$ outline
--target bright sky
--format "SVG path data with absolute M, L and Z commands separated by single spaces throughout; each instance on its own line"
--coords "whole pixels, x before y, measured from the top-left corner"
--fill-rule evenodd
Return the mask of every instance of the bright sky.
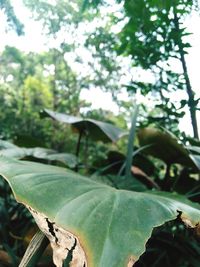
M 40 23 L 34 21 L 30 18 L 31 14 L 23 5 L 21 0 L 16 1 L 12 0 L 15 10 L 16 14 L 25 25 L 25 36 L 18 37 L 14 31 L 5 32 L 6 19 L 1 10 L 0 13 L 0 34 L 1 38 L 0 47 L 1 52 L 6 45 L 14 46 L 26 52 L 31 51 L 40 52 L 48 49 L 45 36 L 42 33 L 42 27 Z M 189 31 L 193 33 L 189 41 L 192 46 L 190 49 L 186 59 L 189 73 L 193 89 L 196 93 L 198 98 L 200 98 L 200 76 L 199 72 L 200 52 L 200 15 L 194 14 L 186 21 L 186 25 Z M 116 104 L 112 102 L 112 97 L 110 93 L 104 93 L 99 89 L 94 89 L 89 92 L 87 90 L 83 90 L 82 95 L 83 98 L 92 103 L 92 108 L 100 108 L 104 109 L 111 110 L 116 113 L 118 112 L 118 108 Z M 185 118 L 180 123 L 180 128 L 185 131 L 189 134 L 191 134 L 191 130 L 188 113 Z M 147 81 L 151 80 L 151 75 L 142 72 L 137 75 L 144 77 Z M 120 95 L 120 99 L 126 100 L 127 96 L 125 93 Z M 149 101 L 141 96 L 140 101 L 142 102 Z M 179 68 L 175 62 L 174 64 L 175 69 Z M 200 121 L 200 111 L 198 114 L 198 121 Z M 73 64 L 73 60 L 71 57 L 71 64 Z M 49 0 L 49 1 L 57 2 L 53 0 Z M 86 54 L 86 59 L 88 56 Z M 176 98 L 179 96 L 175 96 Z

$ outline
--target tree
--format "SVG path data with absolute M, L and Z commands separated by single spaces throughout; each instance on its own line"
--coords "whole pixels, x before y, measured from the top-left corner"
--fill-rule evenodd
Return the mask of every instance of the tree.
M 144 81 L 137 81 L 133 79 L 132 83 L 128 87 L 129 92 L 135 93 L 138 91 L 144 95 L 153 94 L 154 98 L 157 99 L 155 107 L 163 113 L 159 119 L 156 115 L 155 121 L 160 120 L 160 124 L 168 128 L 171 121 L 178 123 L 178 118 L 184 117 L 184 112 L 183 108 L 186 106 L 189 108 L 191 119 L 194 137 L 198 139 L 198 132 L 196 112 L 199 99 L 196 99 L 194 91 L 193 92 L 188 74 L 185 56 L 190 45 L 184 38 L 189 34 L 184 26 L 184 18 L 189 15 L 194 8 L 197 8 L 197 2 L 180 0 L 173 1 L 169 0 L 165 1 L 131 0 L 124 1 L 116 1 L 124 4 L 124 26 L 119 35 L 120 42 L 116 47 L 117 53 L 126 56 L 131 56 L 134 67 L 140 67 L 145 70 L 150 70 L 154 75 L 154 82 L 148 83 Z M 177 101 L 172 100 L 171 93 L 176 92 L 177 96 L 179 91 L 186 92 L 187 96 Z M 99 4 L 107 4 L 103 1 L 83 1 L 88 5 L 91 3 L 96 6 Z M 173 69 L 173 64 L 182 66 L 181 73 L 176 71 L 176 67 Z M 114 21 L 117 23 L 117 16 Z
M 6 47 L 1 55 L 0 70 L 0 100 L 2 104 L 0 108 L 1 128 L 1 136 L 4 138 L 14 138 L 19 135 L 28 135 L 42 140 L 46 140 L 47 144 L 56 147 L 66 147 L 63 144 L 66 138 L 67 130 L 60 130 L 64 126 L 52 124 L 50 121 L 42 121 L 40 117 L 40 111 L 45 108 L 56 109 L 57 111 L 64 112 L 69 114 L 78 115 L 82 107 L 88 106 L 88 103 L 80 99 L 80 93 L 83 86 L 77 75 L 69 66 L 64 58 L 63 52 L 55 49 L 40 54 L 30 53 L 26 54 L 13 47 Z M 54 138 L 50 140 L 44 132 L 53 132 Z M 72 145 L 66 144 L 69 148 Z
M 121 60 L 117 56 L 113 46 L 116 44 L 115 35 L 110 36 L 110 30 L 113 22 L 111 17 L 94 10 L 86 10 L 83 13 L 82 0 L 75 0 L 68 3 L 63 0 L 59 0 L 54 3 L 47 1 L 35 1 L 25 0 L 24 3 L 32 11 L 34 19 L 38 20 L 42 23 L 46 37 L 49 40 L 47 46 L 55 52 L 62 54 L 66 61 L 71 57 L 70 62 L 73 60 L 74 69 L 79 77 L 79 82 L 89 89 L 99 88 L 104 91 L 108 91 L 112 93 L 114 99 L 117 99 L 117 93 L 121 90 L 121 86 L 119 82 L 124 72 L 121 66 Z M 109 53 L 111 48 L 113 49 L 113 53 Z M 54 61 L 56 61 L 57 54 L 54 57 Z
M 14 29 L 17 33 L 18 35 L 22 35 L 24 33 L 23 28 L 24 27 L 23 25 L 17 17 L 15 13 L 12 5 L 10 1 L 11 0 L 0 0 L 0 9 L 2 9 L 5 14 L 7 18 L 7 22 L 9 27 L 10 28 Z

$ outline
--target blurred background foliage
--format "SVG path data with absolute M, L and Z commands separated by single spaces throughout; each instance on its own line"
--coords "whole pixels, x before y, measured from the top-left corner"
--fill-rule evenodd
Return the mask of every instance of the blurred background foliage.
M 196 202 L 200 201 L 199 171 L 200 165 L 200 145 L 198 129 L 199 103 L 200 98 L 196 89 L 192 87 L 188 71 L 186 56 L 191 46 L 190 42 L 191 34 L 185 26 L 185 20 L 195 12 L 199 13 L 198 0 L 119 0 L 114 1 L 92 0 L 55 1 L 23 0 L 24 4 L 32 14 L 32 19 L 38 21 L 42 25 L 48 50 L 39 52 L 25 52 L 14 46 L 6 46 L 0 53 L 0 121 L 1 155 L 66 166 L 88 175 L 101 182 L 105 182 L 115 187 L 133 190 L 157 189 L 171 192 L 175 191 L 186 196 Z M 200 258 L 199 238 L 192 231 L 185 228 L 178 219 L 155 230 L 151 239 L 148 243 L 146 252 L 136 266 L 157 266 L 198 267 Z M 35 226 L 28 212 L 14 201 L 7 184 L 0 179 L 0 266 L 16 266 L 23 254 Z M 123 165 L 126 159 L 127 134 L 116 142 L 106 143 L 92 140 L 90 131 L 85 121 L 90 119 L 113 124 L 125 132 L 129 129 L 132 111 L 136 101 L 140 102 L 140 111 L 137 122 L 138 133 L 133 145 L 138 153 L 133 157 L 132 180 L 125 181 L 119 177 L 123 175 Z M 82 97 L 83 90 L 89 95 L 94 88 L 111 94 L 113 101 L 118 107 L 118 112 L 113 112 L 112 106 L 107 110 L 93 108 L 89 100 Z M 24 34 L 23 18 L 16 16 L 12 1 L 0 0 L 0 8 L 7 18 L 7 31 L 14 31 L 19 35 Z M 82 119 L 81 126 L 84 130 L 80 139 L 80 129 L 69 123 L 65 123 L 42 117 L 41 113 L 45 108 Z M 187 125 L 191 124 L 192 132 L 191 137 L 179 128 L 180 120 L 185 120 Z M 38 266 L 52 266 L 47 255 Z M 185 119 L 186 113 L 190 113 L 190 121 Z M 122 98 L 123 93 L 128 97 Z

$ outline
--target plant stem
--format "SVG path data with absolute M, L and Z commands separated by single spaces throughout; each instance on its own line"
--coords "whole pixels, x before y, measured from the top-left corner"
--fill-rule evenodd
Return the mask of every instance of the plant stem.
M 169 190 L 168 186 L 169 188 L 170 177 L 170 173 L 171 165 L 172 164 L 168 163 L 167 162 L 165 175 L 163 181 L 162 189 L 168 191 Z
M 170 172 L 171 164 L 168 163 L 166 167 L 166 171 L 165 175 L 164 180 L 167 180 L 170 176 Z
M 87 130 L 85 133 L 85 141 L 84 156 L 84 167 L 87 174 L 88 168 L 88 142 L 89 134 Z
M 130 131 L 128 141 L 127 154 L 126 159 L 125 174 L 126 178 L 128 178 L 132 176 L 131 171 L 132 164 L 133 148 L 133 142 L 135 138 L 136 124 L 138 113 L 138 106 L 136 105 L 132 118 L 131 128 Z
M 84 130 L 80 130 L 77 143 L 76 150 L 76 154 L 75 154 L 77 158 L 77 162 L 78 160 L 76 167 L 75 166 L 75 171 L 78 172 L 79 157 L 81 143 L 81 139 L 84 132 Z
M 47 237 L 39 230 L 34 236 L 31 241 L 25 253 L 19 266 L 20 267 L 35 267 L 38 262 L 41 256 L 49 243 L 49 241 Z

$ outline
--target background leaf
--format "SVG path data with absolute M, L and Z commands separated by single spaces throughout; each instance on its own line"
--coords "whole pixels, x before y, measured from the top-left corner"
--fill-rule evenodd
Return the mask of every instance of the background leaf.
M 195 160 L 192 159 L 189 152 L 178 140 L 175 136 L 166 131 L 162 131 L 158 129 L 154 128 L 146 127 L 148 128 L 143 128 L 138 131 L 138 136 L 139 142 L 141 146 L 150 145 L 151 145 L 149 148 L 145 149 L 145 153 L 149 154 L 164 161 L 167 164 L 178 163 L 185 166 L 195 168 L 196 170 L 199 168 L 198 165 Z
M 111 142 L 109 141 L 115 142 L 122 137 L 127 134 L 125 131 L 109 123 L 104 122 L 91 119 L 85 119 L 61 113 L 56 112 L 46 109 L 41 114 L 42 117 L 49 117 L 53 118 L 53 119 L 63 123 L 69 124 L 79 132 L 89 134 L 90 138 L 94 140 L 100 140 L 106 142 Z

